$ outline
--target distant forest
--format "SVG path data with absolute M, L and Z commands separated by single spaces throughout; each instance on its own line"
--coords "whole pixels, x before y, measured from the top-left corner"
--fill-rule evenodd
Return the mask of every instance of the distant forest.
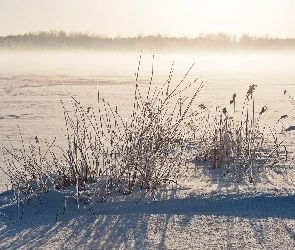
M 295 50 L 295 38 L 285 38 L 287 39 L 274 38 L 267 35 L 259 37 L 243 34 L 239 39 L 235 35 L 231 35 L 220 33 L 200 34 L 198 37 L 192 38 L 184 36 L 180 37 L 169 37 L 161 34 L 144 36 L 140 35 L 133 37 L 122 37 L 118 36 L 113 38 L 86 33 L 67 33 L 63 31 L 50 30 L 50 31 L 33 32 L 17 35 L 10 35 L 3 37 L 0 36 L 0 49 L 77 49 L 112 50 L 126 50 L 130 51 L 147 50 L 176 51 L 174 50 L 187 51 L 195 50 L 200 51 L 228 51 L 251 50 Z

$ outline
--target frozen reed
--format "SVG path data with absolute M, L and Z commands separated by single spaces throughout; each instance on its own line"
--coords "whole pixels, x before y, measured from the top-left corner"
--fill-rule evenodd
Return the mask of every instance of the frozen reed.
M 233 114 L 225 108 L 209 108 L 204 104 L 196 104 L 196 98 L 204 86 L 204 82 L 198 83 L 199 77 L 189 82 L 188 76 L 193 66 L 189 69 L 181 80 L 176 85 L 173 81 L 173 63 L 167 79 L 163 84 L 153 84 L 154 70 L 152 65 L 149 85 L 144 88 L 140 86 L 140 57 L 135 78 L 133 108 L 130 117 L 121 117 L 119 110 L 97 93 L 97 104 L 93 107 L 85 107 L 73 96 L 70 103 L 61 102 L 64 112 L 66 146 L 58 146 L 55 138 L 52 143 L 37 137 L 31 144 L 25 145 L 20 131 L 21 148 L 15 149 L 12 144 L 10 149 L 3 147 L 5 166 L 2 170 L 9 178 L 14 194 L 14 200 L 18 205 L 17 217 L 21 219 L 24 206 L 33 199 L 37 213 L 42 202 L 40 194 L 54 189 L 58 191 L 66 189 L 72 190 L 58 207 L 56 220 L 61 211 L 65 211 L 69 200 L 74 199 L 79 212 L 80 203 L 88 204 L 88 208 L 94 215 L 93 202 L 107 202 L 108 196 L 116 192 L 125 195 L 138 195 L 138 203 L 148 194 L 156 201 L 155 193 L 161 185 L 172 183 L 178 185 L 178 178 L 187 175 L 185 164 L 195 158 L 203 163 L 209 162 L 212 169 L 221 169 L 224 176 L 228 175 L 235 181 L 247 180 L 251 183 L 259 178 L 259 170 L 279 164 L 281 160 L 287 161 L 287 151 L 283 143 L 278 141 L 275 130 L 271 130 L 271 134 L 267 135 L 259 123 L 260 117 L 267 111 L 267 107 L 262 107 L 258 115 L 255 109 L 254 93 L 256 85 L 250 85 L 244 100 L 241 117 L 236 114 L 236 93 L 229 102 L 233 107 Z

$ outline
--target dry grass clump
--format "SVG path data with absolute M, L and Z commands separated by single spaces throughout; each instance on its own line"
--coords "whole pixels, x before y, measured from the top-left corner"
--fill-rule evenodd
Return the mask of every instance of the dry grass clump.
M 89 208 L 93 213 L 92 205 L 94 201 L 106 201 L 108 195 L 114 192 L 118 192 L 124 195 L 135 194 L 135 189 L 144 191 L 138 193 L 138 203 L 145 195 L 150 193 L 155 201 L 154 191 L 163 184 L 172 182 L 177 184 L 177 177 L 185 172 L 183 165 L 189 157 L 188 144 L 195 133 L 191 128 L 191 124 L 195 124 L 201 112 L 194 112 L 191 107 L 197 95 L 205 84 L 201 83 L 195 86 L 197 79 L 187 84 L 186 79 L 191 69 L 191 67 L 178 84 L 172 84 L 173 72 L 173 64 L 167 80 L 160 86 L 153 87 L 153 67 L 148 88 L 144 94 L 138 83 L 140 62 L 136 76 L 134 102 L 132 114 L 128 119 L 121 117 L 116 107 L 112 106 L 98 94 L 97 108 L 84 107 L 72 96 L 70 105 L 61 102 L 64 109 L 65 127 L 64 132 L 67 143 L 67 147 L 60 147 L 53 143 L 42 142 L 36 137 L 34 142 L 26 146 L 22 140 L 22 149 L 11 149 L 3 148 L 3 152 L 6 166 L 5 172 L 9 178 L 15 194 L 15 199 L 22 208 L 33 198 L 38 210 L 38 204 L 41 203 L 40 194 L 48 191 L 52 188 L 59 190 L 67 189 L 71 190 L 70 195 L 66 196 L 58 209 L 57 218 L 62 208 L 65 210 L 69 199 L 74 199 L 78 206 L 82 202 L 89 204 Z M 191 90 L 193 86 L 195 90 L 190 98 L 184 96 L 187 90 Z
M 153 75 L 153 69 L 147 93 L 143 96 L 139 87 L 138 80 L 139 66 L 136 78 L 133 110 L 130 119 L 125 120 L 119 115 L 117 107 L 113 107 L 98 94 L 98 113 L 91 108 L 84 109 L 79 102 L 73 98 L 71 112 L 65 108 L 66 131 L 68 142 L 68 148 L 65 152 L 64 156 L 70 167 L 73 178 L 78 182 L 81 187 L 90 181 L 97 183 L 103 199 L 109 194 L 116 190 L 125 195 L 132 194 L 134 188 L 139 187 L 146 190 L 144 195 L 155 190 L 158 186 L 168 182 L 177 182 L 176 178 L 181 170 L 181 165 L 187 160 L 186 142 L 189 134 L 187 130 L 187 121 L 198 115 L 198 113 L 191 113 L 190 108 L 195 98 L 204 84 L 199 85 L 192 97 L 185 102 L 179 102 L 182 93 L 194 84 L 197 79 L 185 86 L 184 81 L 189 72 L 189 70 L 179 84 L 172 88 L 171 83 L 173 72 L 172 67 L 167 81 L 157 89 L 152 87 Z
M 132 188 L 138 185 L 149 192 L 154 190 L 157 186 L 170 181 L 176 182 L 177 174 L 181 171 L 181 167 L 186 160 L 187 154 L 185 149 L 186 143 L 186 125 L 185 121 L 190 118 L 189 110 L 193 101 L 203 86 L 203 84 L 201 84 L 189 101 L 185 104 L 183 103 L 179 104 L 180 95 L 184 89 L 190 87 L 197 80 L 182 88 L 182 84 L 188 72 L 180 83 L 175 88 L 170 90 L 173 68 L 168 80 L 157 90 L 151 95 L 150 86 L 146 98 L 143 98 L 137 83 L 136 84 L 133 115 L 130 120 L 126 125 L 124 135 L 119 139 L 124 145 L 120 154 L 120 159 L 117 165 L 118 167 L 113 180 L 116 185 L 121 188 L 123 193 L 128 194 L 132 192 Z M 180 107 L 185 108 L 183 113 Z M 120 150 L 120 145 L 116 150 Z
M 205 129 L 197 141 L 198 148 L 201 148 L 197 158 L 201 160 L 209 161 L 212 169 L 221 168 L 224 176 L 229 175 L 235 181 L 247 180 L 251 183 L 259 177 L 259 172 L 266 167 L 272 167 L 278 164 L 280 159 L 286 160 L 287 154 L 286 148 L 278 141 L 274 128 L 269 135 L 265 133 L 265 127 L 261 128 L 259 125 L 260 116 L 267 111 L 267 107 L 263 107 L 256 118 L 255 115 L 255 104 L 253 95 L 256 85 L 250 85 L 246 95 L 242 110 L 242 115 L 240 119 L 236 117 L 235 107 L 236 103 L 236 94 L 229 103 L 234 105 L 234 113 L 232 117 L 226 108 L 218 109 L 214 112 L 208 109 L 208 114 Z
M 12 149 L 2 148 L 4 161 L 6 165 L 6 169 L 1 168 L 4 173 L 6 174 L 10 181 L 11 186 L 14 193 L 14 201 L 16 201 L 18 205 L 18 217 L 22 218 L 23 209 L 25 205 L 30 203 L 32 199 L 38 212 L 39 210 L 39 206 L 42 202 L 40 196 L 41 193 L 49 191 L 50 187 L 56 183 L 61 176 L 57 175 L 62 172 L 58 160 L 52 150 L 55 141 L 49 143 L 46 141 L 43 142 L 36 136 L 33 143 L 29 143 L 29 145 L 25 147 L 21 132 L 20 133 L 22 147 L 17 149 L 12 146 Z M 45 146 L 45 151 L 41 150 Z M 67 176 L 66 172 L 63 176 Z
M 37 211 L 41 202 L 40 194 L 53 188 L 58 191 L 66 189 L 70 191 L 58 208 L 56 219 L 61 210 L 65 210 L 69 199 L 74 199 L 78 207 L 81 202 L 88 204 L 88 208 L 94 213 L 92 206 L 94 201 L 103 202 L 107 201 L 107 196 L 115 192 L 125 195 L 138 194 L 138 203 L 146 194 L 151 194 L 154 200 L 157 188 L 166 183 L 177 183 L 178 177 L 186 175 L 185 162 L 190 161 L 197 153 L 197 159 L 210 162 L 211 168 L 215 169 L 220 168 L 224 175 L 228 175 L 235 181 L 246 179 L 252 183 L 263 168 L 278 164 L 282 157 L 286 158 L 286 150 L 272 129 L 269 137 L 259 125 L 260 116 L 267 111 L 267 107 L 263 107 L 258 115 L 255 112 L 255 104 L 253 95 L 256 85 L 250 85 L 246 95 L 240 118 L 236 116 L 236 95 L 234 94 L 230 102 L 234 107 L 233 116 L 225 108 L 213 110 L 200 103 L 197 109 L 192 109 L 195 99 L 205 84 L 197 82 L 198 78 L 186 84 L 191 67 L 179 83 L 173 83 L 173 63 L 167 80 L 161 85 L 153 86 L 153 66 L 149 85 L 144 88 L 139 88 L 139 77 L 140 61 L 139 61 L 135 84 L 133 110 L 128 120 L 119 114 L 118 109 L 101 97 L 99 91 L 97 107 L 85 107 L 72 96 L 70 104 L 61 102 L 64 109 L 65 127 L 64 132 L 67 144 L 65 147 L 56 146 L 55 142 L 49 143 L 36 137 L 34 142 L 26 147 L 21 136 L 22 148 L 9 150 L 3 147 L 3 152 L 6 169 L 2 169 L 10 180 L 16 202 L 19 208 L 24 207 L 32 198 L 35 202 Z

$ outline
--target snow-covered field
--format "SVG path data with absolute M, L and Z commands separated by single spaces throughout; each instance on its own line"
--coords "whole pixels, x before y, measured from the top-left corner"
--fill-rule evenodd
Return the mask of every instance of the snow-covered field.
M 22 219 L 20 219 L 21 209 L 16 203 L 10 203 L 14 193 L 7 189 L 8 181 L 4 174 L 0 171 L 0 249 L 295 249 L 295 166 L 293 158 L 294 146 L 294 130 L 280 135 L 280 139 L 285 141 L 289 154 L 289 162 L 283 166 L 267 170 L 261 176 L 261 181 L 254 183 L 235 183 L 221 177 L 220 173 L 197 162 L 192 162 L 188 165 L 187 178 L 180 178 L 178 188 L 173 184 L 160 187 L 155 194 L 157 202 L 149 195 L 136 204 L 142 194 L 140 190 L 132 195 L 126 196 L 112 193 L 107 202 L 94 203 L 93 208 L 94 214 L 82 205 L 78 213 L 75 199 L 69 198 L 66 210 L 57 216 L 59 206 L 63 203 L 65 195 L 72 196 L 74 191 L 69 189 L 57 192 L 53 190 L 41 195 L 42 205 L 39 199 L 24 208 Z M 138 55 L 62 54 L 52 54 L 50 60 L 45 60 L 45 54 L 17 54 L 11 55 L 7 52 L 1 52 L 0 63 L 0 108 L 1 146 L 20 145 L 21 141 L 17 125 L 19 125 L 24 140 L 33 139 L 37 136 L 51 140 L 56 136 L 61 145 L 65 139 L 61 129 L 64 125 L 63 110 L 59 100 L 68 101 L 71 95 L 78 99 L 86 107 L 96 105 L 98 88 L 101 95 L 113 105 L 118 107 L 118 111 L 124 116 L 130 115 L 133 103 L 134 85 L 134 73 L 137 69 Z M 187 81 L 201 75 L 200 81 L 208 81 L 195 102 L 196 107 L 201 104 L 232 108 L 229 104 L 232 94 L 237 93 L 237 110 L 241 109 L 249 84 L 258 84 L 254 94 L 258 114 L 262 106 L 268 106 L 267 111 L 260 122 L 271 127 L 283 115 L 289 115 L 277 129 L 294 125 L 290 102 L 282 92 L 286 89 L 295 98 L 295 57 L 288 55 L 221 55 L 217 56 L 209 55 L 182 56 L 160 55 L 158 60 L 156 55 L 154 65 L 154 84 L 161 83 L 167 79 L 171 61 L 175 61 L 175 82 L 179 81 L 193 62 L 197 62 Z M 150 78 L 151 56 L 143 54 L 139 86 L 146 88 Z M 126 63 L 127 58 L 132 58 Z
M 0 198 L 1 205 L 0 236 L 0 249 L 7 249 L 223 249 L 295 249 L 295 190 L 293 182 L 294 174 L 294 169 L 290 169 L 288 175 L 284 177 L 278 174 L 270 173 L 269 177 L 261 183 L 252 185 L 241 185 L 224 182 L 209 175 L 204 174 L 202 168 L 197 168 L 190 178 L 181 184 L 181 188 L 177 190 L 170 186 L 159 191 L 157 203 L 149 196 L 137 204 L 139 193 L 134 197 L 119 196 L 123 199 L 102 203 L 96 203 L 93 208 L 95 215 L 86 207 L 77 212 L 77 205 L 73 199 L 69 200 L 64 214 L 60 213 L 56 221 L 58 206 L 63 203 L 63 195 L 53 190 L 41 197 L 42 202 L 39 213 L 32 201 L 30 208 L 26 206 L 22 219 L 17 219 L 17 204 L 5 205 L 12 196 L 11 191 L 1 193 Z M 7 219 L 3 214 L 9 216 L 12 220 Z

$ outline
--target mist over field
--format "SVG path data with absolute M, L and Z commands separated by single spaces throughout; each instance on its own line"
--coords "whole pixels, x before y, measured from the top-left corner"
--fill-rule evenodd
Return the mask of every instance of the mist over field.
M 295 246 L 293 235 L 295 229 L 294 198 L 294 121 L 294 107 L 288 95 L 295 97 L 295 50 L 283 50 L 194 51 L 132 50 L 109 50 L 61 48 L 19 48 L 0 49 L 0 143 L 12 153 L 0 158 L 0 165 L 4 171 L 0 176 L 0 233 L 0 249 L 35 248 L 69 249 L 73 248 L 130 249 L 194 248 L 209 249 L 220 246 L 257 247 L 281 246 L 285 249 Z M 66 160 L 65 148 L 73 142 L 67 136 L 68 123 L 67 113 L 75 116 L 83 124 L 84 118 L 75 112 L 75 108 L 80 107 L 83 115 L 90 115 L 91 111 L 98 117 L 107 111 L 102 105 L 102 100 L 119 113 L 124 123 L 132 123 L 135 108 L 140 102 L 145 103 L 147 96 L 158 92 L 163 96 L 163 84 L 169 82 L 171 91 L 183 80 L 185 90 L 170 104 L 180 110 L 181 101 L 186 97 L 186 105 L 202 85 L 188 112 L 208 108 L 208 116 L 217 111 L 216 122 L 208 125 L 205 119 L 199 122 L 199 131 L 214 128 L 216 139 L 221 133 L 218 127 L 231 119 L 247 119 L 240 126 L 247 124 L 245 130 L 251 134 L 258 127 L 262 132 L 254 136 L 249 148 L 255 152 L 261 134 L 271 138 L 276 146 L 284 143 L 289 160 L 285 162 L 285 151 L 265 150 L 269 159 L 276 159 L 257 175 L 257 182 L 251 183 L 247 177 L 243 183 L 230 179 L 232 173 L 222 168 L 209 166 L 210 161 L 197 161 L 197 154 L 191 151 L 194 157 L 186 158 L 177 165 L 184 175 L 178 174 L 177 184 L 164 182 L 147 191 L 141 188 L 130 191 L 118 188 L 99 200 L 89 200 L 93 192 L 82 202 L 76 191 L 78 185 L 50 187 L 46 192 L 30 197 L 30 206 L 26 205 L 27 200 L 17 200 L 17 191 L 11 191 L 13 180 L 6 177 L 15 170 L 20 179 L 24 178 L 10 162 L 14 162 L 25 172 L 27 157 L 33 157 L 32 165 L 34 180 L 35 162 L 40 168 L 48 166 L 49 151 L 37 147 L 42 143 L 58 145 L 56 155 L 63 165 Z M 157 139 L 157 135 L 152 128 L 149 136 L 145 136 L 146 130 L 135 138 L 144 138 L 150 146 Z M 164 152 L 158 158 L 148 152 L 152 160 L 150 166 L 154 167 L 159 159 L 159 171 L 163 170 Z M 88 189 L 104 183 L 104 176 L 97 175 L 100 181 L 85 183 Z M 256 118 L 260 124 L 247 130 L 249 113 L 252 127 Z M 234 138 L 239 132 L 223 131 Z M 277 237 L 277 230 L 284 232 L 284 237 Z M 26 236 L 28 229 L 34 229 L 32 235 Z M 150 158 L 144 157 L 138 166 L 147 166 L 141 162 Z M 196 149 L 202 148 L 206 144 L 205 140 Z M 133 166 L 134 157 L 127 166 Z M 40 155 L 45 152 L 44 162 Z M 250 233 L 252 237 L 242 238 Z M 230 104 L 235 97 L 235 105 Z M 106 122 L 113 116 L 108 115 Z M 278 153 L 278 162 L 274 153 Z M 219 141 L 214 139 L 212 145 Z M 108 165 L 109 157 L 104 164 Z M 237 224 L 240 230 L 234 229 Z M 164 100 L 159 97 L 159 103 Z M 74 146 L 77 141 L 73 139 Z M 62 207 L 67 203 L 67 208 Z
M 63 133 L 61 129 L 64 125 L 63 111 L 59 100 L 67 101 L 73 96 L 79 100 L 85 107 L 96 106 L 98 89 L 103 97 L 113 105 L 118 107 L 123 116 L 130 116 L 133 106 L 135 81 L 140 57 L 140 62 L 138 82 L 143 91 L 147 91 L 153 69 L 153 80 L 151 85 L 155 88 L 160 86 L 168 79 L 173 62 L 173 69 L 172 84 L 179 83 L 191 66 L 194 64 L 184 82 L 189 83 L 199 77 L 198 81 L 193 85 L 192 91 L 202 82 L 206 83 L 195 103 L 195 107 L 201 104 L 209 106 L 227 107 L 229 111 L 233 109 L 229 102 L 235 93 L 237 97 L 237 108 L 241 110 L 249 85 L 254 84 L 258 86 L 255 92 L 256 112 L 258 113 L 263 106 L 268 106 L 268 111 L 263 117 L 268 123 L 273 124 L 283 115 L 291 112 L 291 106 L 283 91 L 287 89 L 291 96 L 295 96 L 295 77 L 294 73 L 295 61 L 295 51 L 267 51 L 213 52 L 160 52 L 140 51 L 132 52 L 85 50 L 43 50 L 0 50 L 0 83 L 1 107 L 0 120 L 2 131 L 0 137 L 2 142 L 7 144 L 9 140 L 19 142 L 18 124 L 26 137 L 43 136 L 52 138 L 57 135 L 60 139 L 64 139 Z M 292 120 L 288 120 L 286 125 L 292 125 Z
M 205 87 L 198 97 L 196 105 L 203 103 L 208 105 L 229 106 L 230 99 L 235 92 L 241 107 L 249 85 L 254 84 L 259 85 L 256 91 L 257 109 L 266 105 L 275 123 L 284 110 L 291 108 L 283 93 L 286 88 L 291 95 L 295 93 L 294 84 L 295 52 L 237 52 L 233 53 L 217 52 L 212 53 L 200 52 L 185 53 L 181 52 L 160 52 L 152 53 L 143 51 L 133 52 L 69 50 L 37 50 L 22 51 L 0 50 L 0 70 L 1 118 L 2 128 L 1 141 L 7 141 L 7 135 L 17 134 L 16 124 L 33 129 L 30 122 L 34 123 L 33 116 L 43 120 L 39 122 L 44 126 L 55 124 L 62 126 L 63 122 L 60 100 L 75 96 L 86 106 L 95 106 L 97 101 L 97 92 L 99 88 L 102 95 L 111 103 L 122 107 L 122 102 L 126 103 L 122 111 L 126 114 L 131 111 L 133 103 L 133 89 L 135 85 L 135 75 L 137 71 L 140 54 L 141 59 L 138 79 L 141 87 L 146 89 L 150 81 L 151 73 L 153 66 L 153 86 L 158 86 L 167 80 L 173 63 L 174 70 L 172 80 L 172 84 L 180 81 L 192 65 L 194 65 L 187 77 L 186 82 L 189 82 L 200 76 L 196 84 L 202 82 L 206 82 Z M 22 117 L 22 119 L 5 119 L 10 116 Z M 56 126 L 52 133 L 60 132 L 60 128 Z M 20 116 L 23 114 L 31 114 L 24 117 Z M 40 125 L 34 125 L 35 130 Z M 58 115 L 59 119 L 55 120 Z

